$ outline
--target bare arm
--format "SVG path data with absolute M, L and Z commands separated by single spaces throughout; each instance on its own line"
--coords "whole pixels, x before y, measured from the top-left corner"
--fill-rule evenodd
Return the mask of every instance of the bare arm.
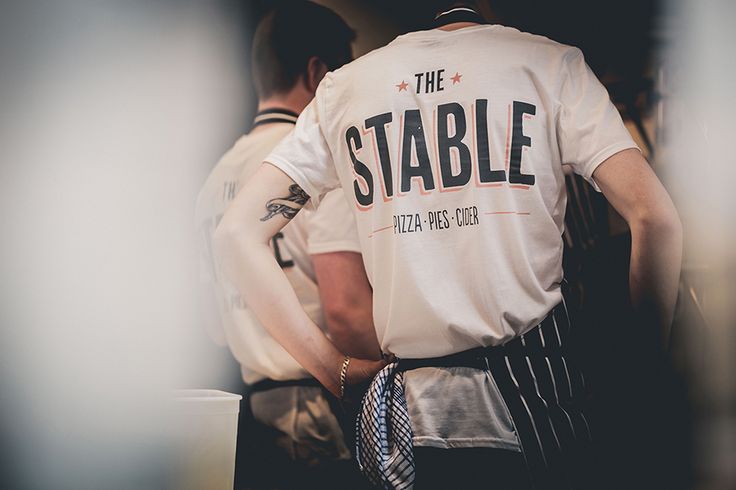
M 372 290 L 366 275 L 361 254 L 353 252 L 334 252 L 312 255 L 312 259 L 328 330 L 335 345 L 343 352 L 354 357 L 377 360 L 381 358 L 381 351 L 377 338 L 372 315 Z
M 285 174 L 271 165 L 263 164 L 238 194 L 221 221 L 215 234 L 215 245 L 222 269 L 239 290 L 246 302 L 269 333 L 309 372 L 334 394 L 339 393 L 339 373 L 344 356 L 309 318 L 302 308 L 289 282 L 277 263 L 268 244 L 269 240 L 291 220 L 308 200 L 309 196 Z M 361 361 L 357 359 L 351 363 L 348 373 L 348 383 L 356 383 L 369 379 L 385 364 L 381 361 Z
M 631 149 L 620 152 L 609 158 L 596 169 L 593 176 L 608 200 L 627 222 L 631 230 L 632 242 L 630 273 L 630 286 L 632 303 L 636 311 L 644 318 L 651 318 L 659 325 L 666 341 L 671 326 L 677 294 L 682 258 L 682 227 L 673 203 L 666 191 L 639 151 Z

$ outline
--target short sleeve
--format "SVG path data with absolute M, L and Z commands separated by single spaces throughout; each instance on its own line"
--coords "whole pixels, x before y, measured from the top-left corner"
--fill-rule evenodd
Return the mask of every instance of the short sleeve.
M 307 250 L 310 255 L 335 252 L 361 252 L 355 218 L 346 200 L 342 189 L 336 189 L 325 195 L 316 211 L 310 215 L 308 224 L 308 243 Z
M 610 99 L 608 92 L 585 62 L 582 52 L 575 47 L 566 53 L 563 66 L 563 76 L 559 96 L 560 106 L 557 121 L 557 135 L 561 159 L 561 163 L 570 165 L 575 172 L 583 177 L 600 191 L 592 176 L 596 168 L 608 158 L 623 150 L 638 147 L 624 125 L 620 115 Z
M 265 162 L 274 165 L 292 178 L 310 197 L 310 207 L 316 208 L 323 195 L 329 191 L 339 186 L 339 182 L 331 152 L 327 143 L 323 129 L 321 104 L 325 89 L 323 81 L 315 97 L 299 116 L 294 130 L 266 157 Z

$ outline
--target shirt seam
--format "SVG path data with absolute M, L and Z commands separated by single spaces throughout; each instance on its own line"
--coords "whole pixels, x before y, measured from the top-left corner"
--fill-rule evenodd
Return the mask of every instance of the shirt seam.
M 590 159 L 589 163 L 585 165 L 581 174 L 587 181 L 591 183 L 597 192 L 601 192 L 601 190 L 593 178 L 593 174 L 597 168 L 599 166 L 610 157 L 618 153 L 627 149 L 637 149 L 641 151 L 637 144 L 631 139 L 628 141 L 621 141 L 609 145 L 597 153 L 594 157 Z
M 320 197 L 315 188 L 300 169 L 286 160 L 276 155 L 269 155 L 264 162 L 273 166 L 284 172 L 286 174 L 309 195 L 311 204 L 315 210 L 320 202 Z

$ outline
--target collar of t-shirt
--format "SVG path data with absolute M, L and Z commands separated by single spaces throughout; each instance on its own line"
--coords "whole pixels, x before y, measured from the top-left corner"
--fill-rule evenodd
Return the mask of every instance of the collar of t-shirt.
M 257 113 L 254 119 L 252 128 L 268 124 L 277 123 L 286 123 L 295 124 L 298 118 L 298 113 L 282 108 L 272 108 L 260 111 Z
M 481 24 L 488 24 L 479 13 L 473 9 L 468 7 L 456 7 L 441 13 L 436 16 L 432 24 L 432 28 L 439 28 L 453 23 L 464 22 L 469 22 Z

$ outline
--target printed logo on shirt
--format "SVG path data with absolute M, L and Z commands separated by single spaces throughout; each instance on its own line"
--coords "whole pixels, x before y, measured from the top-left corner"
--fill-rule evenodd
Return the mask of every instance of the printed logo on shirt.
M 239 187 L 239 183 L 238 179 L 233 181 L 229 181 L 223 182 L 223 186 L 222 201 L 224 202 L 228 202 L 232 201 L 237 193 Z
M 284 238 L 283 232 L 278 232 L 273 236 L 272 241 L 272 246 L 276 260 L 281 269 L 285 269 L 289 268 L 294 267 L 294 261 L 286 254 L 286 250 L 281 248 L 280 243 Z
M 536 183 L 535 175 L 522 170 L 522 158 L 525 148 L 531 148 L 532 140 L 524 131 L 524 121 L 536 115 L 536 105 L 516 100 L 508 106 L 508 122 L 505 162 L 492 162 L 490 154 L 488 110 L 489 99 L 476 99 L 469 113 L 462 104 L 455 102 L 440 104 L 433 111 L 430 127 L 419 109 L 407 109 L 401 115 L 387 112 L 366 118 L 362 130 L 354 125 L 346 129 L 345 139 L 355 175 L 353 190 L 357 206 L 361 211 L 372 208 L 379 187 L 384 202 L 418 192 L 423 195 L 435 192 L 456 191 L 473 184 L 479 187 L 493 187 L 507 184 L 513 188 L 527 189 Z M 426 73 L 416 79 L 426 80 L 421 88 L 417 83 L 417 90 L 439 90 L 442 86 L 441 70 L 428 79 Z M 370 166 L 358 157 L 365 144 L 370 144 L 366 139 L 374 141 L 374 165 Z M 399 147 L 390 148 L 388 134 L 391 124 L 399 124 L 398 138 L 391 138 Z M 457 80 L 461 80 L 462 74 L 456 73 Z
M 415 74 L 416 84 L 415 86 L 417 94 L 426 93 L 431 93 L 444 91 L 445 73 L 445 69 L 440 69 L 427 72 L 423 72 Z M 463 75 L 456 71 L 454 75 L 450 79 L 453 85 L 460 84 Z M 398 92 L 407 91 L 409 84 L 404 80 L 397 84 Z

